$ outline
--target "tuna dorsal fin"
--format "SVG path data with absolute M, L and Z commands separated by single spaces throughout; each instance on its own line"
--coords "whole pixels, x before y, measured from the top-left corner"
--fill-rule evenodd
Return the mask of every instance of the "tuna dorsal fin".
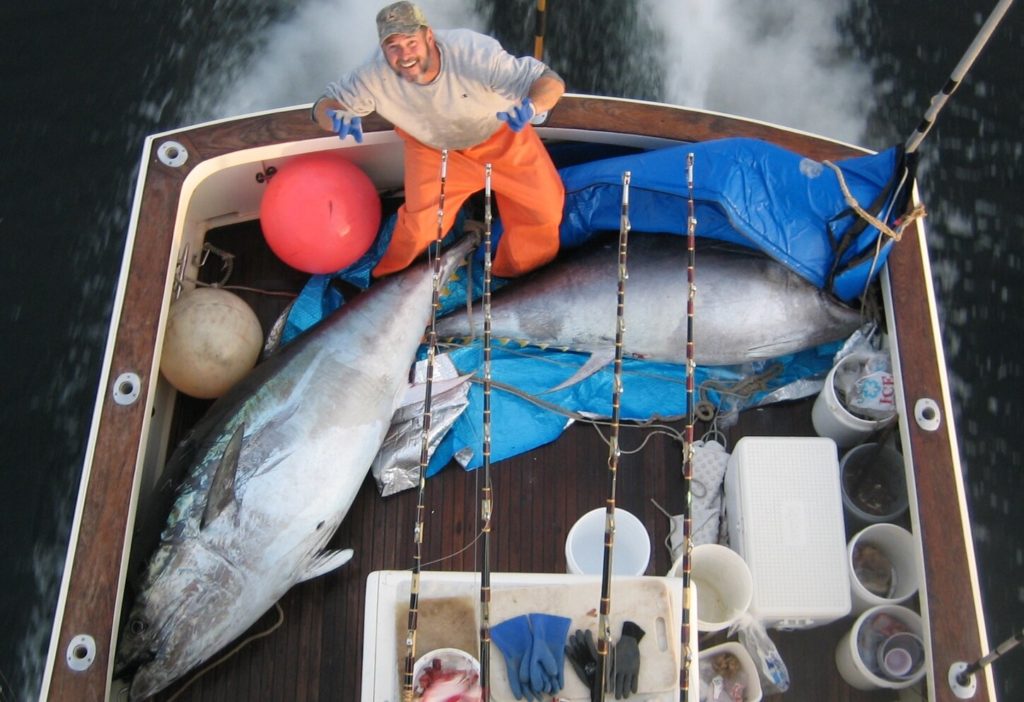
M 354 553 L 352 549 L 322 551 L 314 558 L 302 574 L 299 582 L 306 581 L 327 573 L 345 564 L 353 557 Z
M 227 444 L 220 462 L 217 467 L 207 496 L 207 500 L 201 523 L 201 530 L 214 521 L 227 507 L 235 502 L 235 481 L 244 429 L 244 425 L 240 424 Z

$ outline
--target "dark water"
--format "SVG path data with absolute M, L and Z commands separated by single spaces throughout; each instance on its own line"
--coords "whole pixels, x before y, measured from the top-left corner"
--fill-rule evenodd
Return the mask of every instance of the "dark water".
M 36 699 L 89 429 L 142 139 L 148 133 L 245 111 L 309 102 L 335 73 L 371 49 L 375 4 L 350 0 L 192 0 L 186 3 L 44 0 L 33 5 L 5 3 L 0 11 L 0 126 L 0 332 L 4 375 L 0 430 L 0 570 L 5 588 L 0 607 L 0 701 Z M 633 3 L 587 0 L 549 0 L 548 61 L 566 77 L 570 90 L 683 103 L 770 120 L 879 148 L 908 135 L 996 2 L 900 0 L 774 0 L 759 7 L 736 0 L 649 0 Z M 1024 10 L 1014 7 L 922 148 L 921 188 L 929 210 L 930 243 L 990 638 L 993 646 L 1024 625 L 1024 547 L 1019 506 L 1024 498 L 1019 428 L 1024 424 L 1024 357 L 1019 299 L 1024 286 L 1024 208 L 1021 203 Z M 517 54 L 532 52 L 532 2 L 424 0 L 423 7 L 436 26 L 472 25 L 492 32 Z M 995 667 L 1002 700 L 1024 699 L 1024 653 L 1016 652 Z

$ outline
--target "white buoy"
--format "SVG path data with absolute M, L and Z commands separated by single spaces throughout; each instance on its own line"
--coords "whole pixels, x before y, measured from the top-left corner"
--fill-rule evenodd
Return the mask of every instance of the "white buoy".
M 197 398 L 210 399 L 219 397 L 249 372 L 257 361 L 263 341 L 261 325 L 252 309 L 237 295 L 219 288 L 197 288 L 182 294 L 171 306 L 165 337 L 160 367 L 165 378 L 179 391 Z

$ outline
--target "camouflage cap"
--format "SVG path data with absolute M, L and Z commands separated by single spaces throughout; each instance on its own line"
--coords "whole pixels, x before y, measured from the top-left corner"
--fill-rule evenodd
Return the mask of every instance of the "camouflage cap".
M 379 39 L 380 43 L 393 34 L 413 34 L 423 27 L 429 26 L 423 12 L 411 2 L 403 1 L 390 4 L 379 11 L 376 18 Z

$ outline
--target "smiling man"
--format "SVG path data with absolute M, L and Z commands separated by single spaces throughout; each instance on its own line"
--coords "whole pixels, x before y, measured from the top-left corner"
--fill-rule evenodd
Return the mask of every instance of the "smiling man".
M 533 128 L 559 100 L 565 89 L 561 77 L 533 57 L 512 57 L 494 38 L 466 29 L 432 30 L 421 10 L 411 2 L 398 2 L 381 9 L 376 20 L 381 50 L 349 74 L 328 86 L 328 92 L 313 105 L 312 119 L 324 129 L 362 141 L 360 117 L 375 111 L 394 125 L 405 144 L 405 203 L 400 207 L 390 244 L 372 274 L 379 277 L 405 268 L 424 251 L 437 235 L 441 150 L 448 149 L 443 230 L 448 232 L 463 201 L 484 187 L 484 164 L 493 165 L 492 184 L 504 229 L 492 267 L 496 276 L 518 276 L 550 261 L 558 252 L 558 231 L 564 199 L 564 187 L 547 152 Z

